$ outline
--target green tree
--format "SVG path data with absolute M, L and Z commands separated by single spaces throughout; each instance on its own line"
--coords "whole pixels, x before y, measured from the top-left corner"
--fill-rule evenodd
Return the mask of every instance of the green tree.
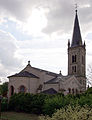
M 90 87 L 90 89 L 89 87 L 85 93 L 88 94 L 92 94 L 92 87 Z
M 0 93 L 2 96 L 6 96 L 7 95 L 8 87 L 8 82 L 3 83 L 0 87 Z

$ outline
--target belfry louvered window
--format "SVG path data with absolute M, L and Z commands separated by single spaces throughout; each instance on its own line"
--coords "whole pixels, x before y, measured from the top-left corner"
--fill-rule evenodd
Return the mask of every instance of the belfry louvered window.
M 76 66 L 72 66 L 72 73 L 76 73 Z
M 76 61 L 76 55 L 72 55 L 72 63 L 75 63 Z

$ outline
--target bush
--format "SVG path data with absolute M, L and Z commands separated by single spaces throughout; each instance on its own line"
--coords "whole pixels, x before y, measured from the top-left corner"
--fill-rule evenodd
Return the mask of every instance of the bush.
M 87 106 L 80 107 L 78 104 L 76 107 L 71 107 L 70 104 L 67 108 L 63 108 L 59 110 L 57 110 L 57 112 L 52 115 L 52 117 L 46 116 L 42 116 L 38 119 L 43 120 L 92 120 L 92 108 L 91 108 Z
M 38 95 L 33 95 L 33 99 L 30 104 L 31 104 L 31 109 L 32 113 L 41 114 L 43 113 L 43 107 L 45 99 L 49 96 L 48 95 L 42 94 L 36 94 Z
M 43 109 L 44 114 L 50 115 L 50 116 L 57 110 L 55 109 L 59 109 L 63 107 L 67 104 L 67 102 L 63 96 L 59 96 L 57 95 L 51 98 L 48 98 L 46 99 L 44 104 Z
M 24 112 L 33 113 L 39 114 L 42 113 L 43 109 L 43 107 L 44 101 L 47 96 L 48 95 L 41 94 L 37 94 L 35 95 L 27 93 L 18 93 L 20 94 L 15 94 L 12 96 L 11 97 L 9 103 L 9 109 L 11 110 Z
M 86 94 L 92 94 L 92 87 L 90 87 L 90 89 L 89 87 L 85 93 Z
M 50 116 L 58 109 L 64 108 L 69 105 L 72 107 L 76 107 L 76 105 L 80 105 L 82 107 L 85 105 L 89 105 L 87 106 L 92 107 L 92 94 L 86 93 L 79 95 L 68 95 L 64 96 L 63 94 L 50 95 L 42 94 L 38 94 L 22 93 L 17 93 L 19 94 L 15 94 L 12 96 L 11 97 L 9 101 L 9 110 L 24 112 L 39 114 L 45 114 Z
M 92 94 L 88 94 L 85 96 L 81 96 L 79 100 L 78 98 L 78 103 L 80 106 L 89 105 L 87 106 L 92 106 Z
M 8 109 L 8 102 L 7 98 L 3 98 L 1 104 L 1 111 L 7 111 Z
M 43 109 L 43 113 L 50 116 L 58 109 L 60 109 L 60 108 L 68 106 L 70 104 L 71 107 L 75 107 L 76 105 L 80 105 L 81 107 L 85 105 L 89 105 L 87 106 L 92 107 L 92 94 L 83 94 L 79 95 L 69 95 L 65 96 L 55 95 L 53 97 L 49 97 L 47 100 L 46 98 Z

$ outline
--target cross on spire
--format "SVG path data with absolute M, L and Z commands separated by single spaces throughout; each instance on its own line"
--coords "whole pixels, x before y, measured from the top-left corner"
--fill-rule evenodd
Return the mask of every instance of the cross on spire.
M 77 13 L 78 6 L 76 2 L 75 6 L 75 10 Z

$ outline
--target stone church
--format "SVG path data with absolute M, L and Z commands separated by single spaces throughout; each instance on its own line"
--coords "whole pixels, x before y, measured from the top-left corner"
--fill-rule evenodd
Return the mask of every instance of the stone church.
M 44 70 L 31 66 L 30 61 L 28 61 L 28 63 L 26 67 L 18 73 L 14 75 L 9 76 L 9 81 L 8 90 L 9 88 L 8 97 L 9 97 L 15 93 L 23 92 L 26 93 L 34 93 L 32 94 L 41 93 L 50 94 L 54 94 L 60 92 L 65 94 L 63 95 L 72 94 L 77 94 L 85 91 L 86 89 L 86 61 L 85 63 L 86 55 L 86 49 L 85 42 L 83 43 L 81 35 L 79 23 L 77 10 L 76 9 L 74 25 L 73 31 L 72 42 L 70 43 L 69 39 L 68 42 L 68 74 L 67 76 L 63 76 L 61 73 L 61 71 L 59 74 Z

